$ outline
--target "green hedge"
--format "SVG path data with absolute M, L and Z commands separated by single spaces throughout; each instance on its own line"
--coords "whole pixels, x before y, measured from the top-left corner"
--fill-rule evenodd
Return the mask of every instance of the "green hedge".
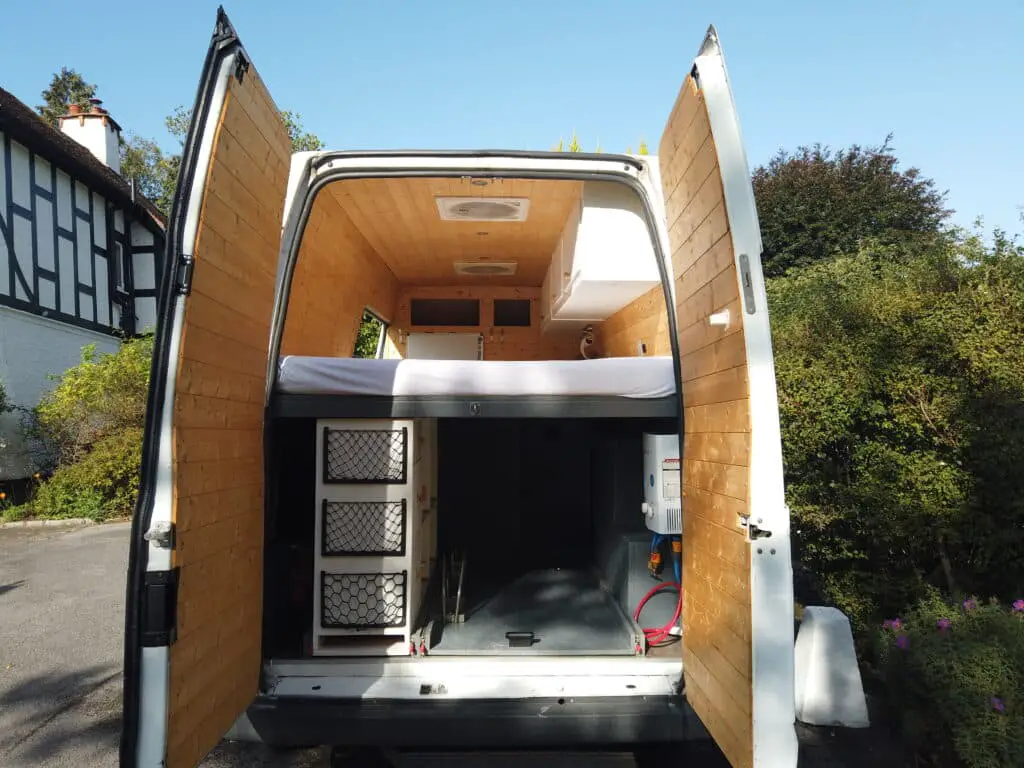
M 99 522 L 108 519 L 131 516 L 138 494 L 138 476 L 142 453 L 143 429 L 139 427 L 130 427 L 97 441 L 89 453 L 76 463 L 59 467 L 50 477 L 40 484 L 32 500 L 23 506 L 10 509 L 4 515 L 8 520 L 29 517 L 55 519 L 83 518 Z
M 1008 607 L 994 602 L 983 604 L 972 598 L 954 604 L 933 594 L 919 603 L 905 615 L 885 622 L 878 636 L 878 657 L 894 716 L 901 725 L 904 739 L 918 754 L 941 765 L 962 765 L 971 768 L 1008 768 L 1022 765 L 1024 750 L 1024 600 L 1019 599 Z

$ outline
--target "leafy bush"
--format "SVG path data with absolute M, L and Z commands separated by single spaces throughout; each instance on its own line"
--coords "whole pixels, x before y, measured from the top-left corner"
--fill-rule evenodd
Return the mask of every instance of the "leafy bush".
M 769 282 L 788 495 L 793 515 L 795 556 L 820 578 L 826 597 L 844 610 L 861 630 L 923 597 L 930 586 L 1010 597 L 1024 590 L 1024 507 L 1024 360 L 1024 251 L 1005 240 L 985 248 L 978 239 L 963 236 L 917 248 L 876 246 L 800 269 Z
M 128 427 L 100 439 L 93 445 L 91 450 L 75 463 L 59 467 L 52 476 L 40 485 L 33 500 L 18 514 L 60 519 L 83 518 L 96 521 L 131 515 L 138 493 L 138 477 L 141 460 L 144 431 L 142 427 Z
M 94 344 L 83 347 L 81 362 L 58 377 L 58 383 L 54 390 L 47 394 L 36 409 L 39 430 L 56 448 L 59 464 L 65 466 L 80 460 L 88 451 L 105 438 L 127 428 L 141 427 L 144 423 L 153 346 L 152 336 L 146 336 L 125 341 L 117 352 L 97 355 Z
M 905 739 L 920 755 L 973 768 L 998 768 L 1021 765 L 1021 744 L 1024 740 L 1024 600 L 1018 599 L 1009 609 L 996 603 L 980 604 L 972 598 L 955 605 L 932 594 L 901 618 L 887 620 L 878 638 L 879 661 L 895 716 L 901 724 Z

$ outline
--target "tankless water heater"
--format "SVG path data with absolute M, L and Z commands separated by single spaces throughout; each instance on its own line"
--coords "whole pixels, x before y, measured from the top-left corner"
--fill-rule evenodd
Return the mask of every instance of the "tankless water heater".
M 681 466 L 678 435 L 674 434 L 654 434 L 644 433 L 643 438 L 644 499 L 642 506 L 646 527 L 654 533 L 669 535 L 682 533 L 681 504 Z

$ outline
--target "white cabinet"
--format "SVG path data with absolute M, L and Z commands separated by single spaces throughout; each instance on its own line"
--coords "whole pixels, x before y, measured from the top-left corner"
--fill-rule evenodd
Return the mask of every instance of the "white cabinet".
M 317 465 L 314 556 L 313 654 L 318 655 L 409 655 L 417 618 L 429 579 L 435 535 L 434 498 L 436 494 L 434 442 L 434 424 L 425 420 L 363 420 L 320 419 L 317 424 Z
M 545 314 L 550 324 L 562 325 L 602 321 L 661 283 L 650 234 L 643 217 L 641 202 L 635 192 L 625 185 L 612 182 L 585 182 L 581 199 L 570 215 L 554 252 L 544 288 L 544 297 L 549 303 Z

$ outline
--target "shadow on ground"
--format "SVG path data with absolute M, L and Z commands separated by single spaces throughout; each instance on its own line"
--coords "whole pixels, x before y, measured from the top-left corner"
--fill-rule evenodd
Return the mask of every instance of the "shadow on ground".
M 41 766 L 56 763 L 95 766 L 116 765 L 116 750 L 121 724 L 120 669 L 114 665 L 98 665 L 70 672 L 38 675 L 17 683 L 0 694 L 0 712 L 7 713 L 4 732 L 0 737 L 0 751 L 5 766 Z
M 0 596 L 12 591 L 24 585 L 25 583 L 23 579 L 18 581 L 7 584 L 0 585 Z

